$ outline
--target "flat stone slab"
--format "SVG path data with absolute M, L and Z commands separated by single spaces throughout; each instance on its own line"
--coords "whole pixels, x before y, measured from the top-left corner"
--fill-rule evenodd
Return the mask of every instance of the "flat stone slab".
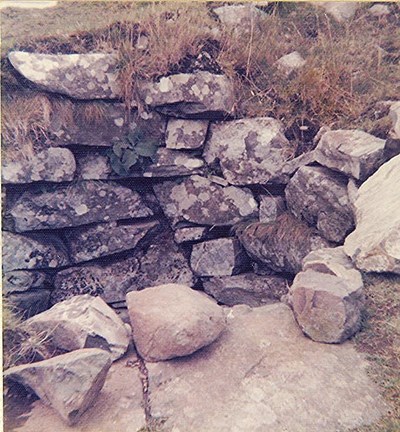
M 167 149 L 187 149 L 191 150 L 199 148 L 203 146 L 207 134 L 209 123 L 207 120 L 194 120 L 174 119 L 170 119 L 167 125 L 165 137 L 166 145 Z
M 334 346 L 316 343 L 304 337 L 294 320 L 290 309 L 281 303 L 253 309 L 243 306 L 236 306 L 228 312 L 228 328 L 213 344 L 188 357 L 153 364 L 147 363 L 152 417 L 166 419 L 162 430 L 170 432 L 202 431 L 213 432 L 252 432 L 259 431 L 288 432 L 335 432 L 374 422 L 385 412 L 385 406 L 374 385 L 368 378 L 366 372 L 367 363 L 350 343 Z

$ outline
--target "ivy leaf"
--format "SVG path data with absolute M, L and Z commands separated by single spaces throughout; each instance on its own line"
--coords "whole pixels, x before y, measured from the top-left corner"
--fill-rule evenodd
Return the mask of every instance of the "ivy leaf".
M 126 149 L 122 157 L 121 161 L 125 169 L 128 171 L 138 162 L 138 153 L 135 151 L 131 149 Z
M 143 157 L 153 157 L 156 153 L 158 148 L 157 147 L 154 143 L 150 142 L 141 142 L 136 145 L 135 149 L 138 155 L 139 155 Z
M 112 149 L 114 154 L 119 158 L 121 158 L 124 152 L 124 151 L 127 147 L 126 143 L 120 141 L 114 145 Z
M 122 165 L 121 161 L 114 153 L 110 152 L 109 158 L 111 167 L 115 173 L 121 176 L 125 176 L 129 174 L 128 173 L 124 166 Z

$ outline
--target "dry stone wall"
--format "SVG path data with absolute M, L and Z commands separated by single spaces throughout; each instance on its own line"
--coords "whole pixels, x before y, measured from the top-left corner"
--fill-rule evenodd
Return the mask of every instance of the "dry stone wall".
M 67 96 L 72 119 L 67 123 L 62 105 L 52 111 L 47 146 L 25 160 L 3 160 L 3 270 L 6 295 L 30 316 L 72 296 L 86 294 L 101 297 L 118 312 L 124 311 L 127 293 L 174 282 L 205 291 L 221 303 L 231 306 L 242 303 L 257 306 L 279 301 L 295 275 L 303 269 L 303 259 L 312 251 L 341 245 L 359 221 L 360 225 L 346 242 L 344 251 L 364 270 L 379 259 L 379 266 L 371 266 L 372 271 L 398 271 L 398 238 L 390 237 L 377 253 L 381 258 L 359 258 L 376 253 L 375 240 L 364 241 L 368 233 L 363 232 L 367 209 L 365 194 L 371 189 L 375 219 L 385 221 L 383 200 L 392 201 L 390 208 L 399 209 L 399 196 L 395 189 L 382 186 L 382 194 L 370 176 L 383 176 L 382 182 L 392 182 L 399 156 L 393 158 L 387 168 L 377 169 L 388 160 L 387 141 L 358 130 L 322 130 L 315 151 L 296 157 L 294 145 L 285 137 L 285 125 L 273 118 L 234 119 L 234 87 L 226 76 L 203 72 L 171 75 L 154 82 L 138 82 L 138 92 L 147 109 L 138 109 L 134 102 L 129 113 L 122 102 L 117 82 L 116 60 L 114 54 L 47 55 L 15 51 L 9 55 L 9 60 L 19 73 L 39 88 L 57 96 Z M 330 278 L 323 272 L 307 281 L 307 289 L 292 290 L 297 306 L 304 303 L 301 293 L 316 291 L 315 281 Z M 82 103 L 96 101 L 99 114 L 94 121 L 81 115 Z M 390 140 L 391 156 L 398 147 L 396 106 L 391 111 L 394 124 Z M 356 324 L 344 332 L 347 337 L 360 324 Z M 347 293 L 339 296 L 346 303 Z

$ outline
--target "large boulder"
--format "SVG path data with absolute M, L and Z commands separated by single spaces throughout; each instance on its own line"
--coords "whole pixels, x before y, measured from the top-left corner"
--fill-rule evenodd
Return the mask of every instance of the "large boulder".
M 32 157 L 26 160 L 11 161 L 3 160 L 2 167 L 2 182 L 6 184 L 11 183 L 15 184 L 22 183 L 30 183 L 39 181 L 60 182 L 69 181 L 73 180 L 76 169 L 76 164 L 74 156 L 70 150 L 61 148 L 49 148 L 40 152 Z
M 77 296 L 59 303 L 48 310 L 37 315 L 24 322 L 24 327 L 27 331 L 42 332 L 48 334 L 52 344 L 57 348 L 66 351 L 72 351 L 84 348 L 101 348 L 109 352 L 113 360 L 120 358 L 127 350 L 130 338 L 130 333 L 116 314 L 100 297 L 93 297 L 87 294 Z
M 32 230 L 61 228 L 88 224 L 94 222 L 107 222 L 115 220 L 150 216 L 154 213 L 147 207 L 138 193 L 126 187 L 112 183 L 103 183 L 92 181 L 87 181 L 74 184 L 41 190 L 24 192 L 11 208 L 10 213 L 13 218 L 16 231 L 20 232 Z
M 369 379 L 366 371 L 367 363 L 362 355 L 356 351 L 352 343 L 335 346 L 316 343 L 304 337 L 294 320 L 291 310 L 283 304 L 274 304 L 252 309 L 246 306 L 236 306 L 229 310 L 227 330 L 213 344 L 185 358 L 147 364 L 152 413 L 153 417 L 165 419 L 163 427 L 167 431 L 248 432 L 262 431 L 285 432 L 336 432 L 375 422 L 387 410 L 376 386 Z
M 205 120 L 194 120 L 174 119 L 170 119 L 167 125 L 165 138 L 166 146 L 167 148 L 176 150 L 181 149 L 194 150 L 202 147 L 205 141 L 209 125 L 209 121 Z
M 142 357 L 148 361 L 156 361 L 189 355 L 201 348 L 210 344 L 221 334 L 225 327 L 225 316 L 222 308 L 203 293 L 193 290 L 187 286 L 175 284 L 168 284 L 149 288 L 139 292 L 128 293 L 126 298 L 133 331 L 133 338 L 136 348 Z
M 149 286 L 171 283 L 185 284 L 191 286 L 195 285 L 196 279 L 191 270 L 187 259 L 174 242 L 171 233 L 162 233 L 156 237 L 146 251 L 138 253 L 131 257 L 115 261 L 108 260 L 100 265 L 89 265 L 74 267 L 58 272 L 54 281 L 54 289 L 52 293 L 52 303 L 57 302 L 78 294 L 93 292 L 99 295 L 108 303 L 124 302 L 126 293 L 130 291 L 143 289 Z
M 33 390 L 43 403 L 54 408 L 63 419 L 70 425 L 77 423 L 82 414 L 93 405 L 94 401 L 102 389 L 109 369 L 112 363 L 110 355 L 103 350 L 93 348 L 80 350 L 55 357 L 51 359 L 25 365 L 18 366 L 8 369 L 5 373 L 5 379 L 18 382 L 28 389 Z
M 361 328 L 361 312 L 364 304 L 363 283 L 361 275 L 353 266 L 350 259 L 345 255 L 342 248 L 335 249 L 324 249 L 311 252 L 305 259 L 304 271 L 297 274 L 289 291 L 289 300 L 292 306 L 296 319 L 304 333 L 315 341 L 329 343 L 341 343 L 353 335 Z
M 272 118 L 266 117 L 262 118 L 243 119 L 227 122 L 222 122 L 211 125 L 209 138 L 205 146 L 204 157 L 207 163 L 212 164 L 219 162 L 224 177 L 233 185 L 246 185 L 262 183 L 267 183 L 282 167 L 293 154 L 293 147 L 284 135 L 284 131 L 282 123 Z
M 54 268 L 66 266 L 70 263 L 68 253 L 65 246 L 59 237 L 54 234 L 49 235 L 37 234 L 22 235 L 4 231 L 2 234 L 3 245 L 2 252 L 2 263 L 3 271 L 6 272 L 13 270 L 34 269 Z
M 217 226 L 232 225 L 247 217 L 257 217 L 258 213 L 258 206 L 250 190 L 246 189 L 242 189 L 232 186 L 224 187 L 211 181 L 207 178 L 196 175 L 185 179 L 179 182 L 171 181 L 161 183 L 154 186 L 154 190 L 157 198 L 163 210 L 174 226 L 179 222 L 190 222 L 202 225 L 213 225 Z
M 122 97 L 122 91 L 118 81 L 118 58 L 117 54 L 101 53 L 73 54 L 49 54 L 33 53 L 18 51 L 9 52 L 8 58 L 16 70 L 27 79 L 33 82 L 40 88 L 46 91 L 63 94 L 76 99 L 118 99 Z
M 342 178 L 336 173 L 324 167 L 310 167 L 306 166 L 299 169 L 290 181 L 285 189 L 285 193 L 287 205 L 290 210 L 297 218 L 305 220 L 309 224 L 316 227 L 321 235 L 328 240 L 339 243 L 343 241 L 348 233 L 354 228 L 354 219 L 350 202 L 347 190 L 347 178 Z
M 392 272 L 400 274 L 400 196 L 399 192 L 400 176 L 400 154 L 380 167 L 378 171 L 362 184 L 358 191 L 358 195 L 354 204 L 355 208 L 356 228 L 346 239 L 344 245 L 345 251 L 351 258 L 358 269 L 369 272 Z
M 205 292 L 215 298 L 218 302 L 229 306 L 233 306 L 239 304 L 245 304 L 252 307 L 256 307 L 279 301 L 282 295 L 287 294 L 287 280 L 281 276 L 260 276 L 253 273 L 245 273 L 240 275 L 219 277 L 213 277 L 204 281 L 203 284 Z
M 216 116 L 224 116 L 233 114 L 235 99 L 234 94 L 233 83 L 224 75 L 218 75 L 208 72 L 200 71 L 193 73 L 182 73 L 163 77 L 157 82 L 142 81 L 138 86 L 138 91 L 139 95 L 146 105 L 157 108 L 162 113 L 177 117 L 190 118 L 213 118 Z
M 313 250 L 328 247 L 330 243 L 321 237 L 312 229 L 289 214 L 285 213 L 280 216 L 272 223 L 252 223 L 243 228 L 239 227 L 236 231 L 238 238 L 251 258 L 273 270 L 279 272 L 297 273 L 301 270 L 304 257 Z
M 199 276 L 229 276 L 237 274 L 243 271 L 249 264 L 247 256 L 237 239 L 231 238 L 221 238 L 198 243 L 193 245 L 190 262 L 191 262 L 191 267 L 194 273 Z
M 384 161 L 384 152 L 386 141 L 369 134 L 360 130 L 336 130 L 334 131 L 329 131 L 323 134 L 317 146 L 315 153 L 315 158 L 317 162 L 324 166 L 341 172 L 358 180 L 362 181 L 369 177 Z
M 79 227 L 70 229 L 66 237 L 66 241 L 71 259 L 75 263 L 92 260 L 92 259 L 113 254 L 124 251 L 134 249 L 142 242 L 155 234 L 159 226 L 159 221 L 150 221 L 148 222 L 138 222 L 119 224 L 116 222 L 98 224 L 86 227 Z

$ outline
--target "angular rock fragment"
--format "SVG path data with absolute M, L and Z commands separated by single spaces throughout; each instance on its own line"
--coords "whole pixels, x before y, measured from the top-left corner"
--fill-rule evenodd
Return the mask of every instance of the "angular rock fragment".
M 378 17 L 380 17 L 385 16 L 390 14 L 390 8 L 385 4 L 375 4 L 367 10 L 372 15 Z
M 40 271 L 14 270 L 3 273 L 2 277 L 3 287 L 2 285 L 3 294 L 6 295 L 14 293 L 18 293 L 25 292 L 32 289 L 50 288 L 51 284 L 51 277 L 45 273 Z
M 358 2 L 342 2 L 333 1 L 329 2 L 315 2 L 315 4 L 325 9 L 327 13 L 333 16 L 337 21 L 342 22 L 350 20 L 355 15 L 356 11 L 359 6 Z
M 273 270 L 279 272 L 287 272 L 295 274 L 301 271 L 303 258 L 313 250 L 331 246 L 329 242 L 322 238 L 312 229 L 289 214 L 285 213 L 277 218 L 274 223 L 256 223 L 248 224 L 244 228 L 238 227 L 236 233 L 241 243 L 251 258 Z
M 290 180 L 290 179 L 297 170 L 303 166 L 305 166 L 315 162 L 315 150 L 305 153 L 304 153 L 299 156 L 289 160 L 269 179 L 269 183 L 276 184 L 287 184 Z
M 257 27 L 261 18 L 267 15 L 253 4 L 247 4 L 235 5 L 229 4 L 220 7 L 214 8 L 213 11 L 218 17 L 222 24 L 229 30 L 236 32 L 250 32 L 252 28 Z
M 99 349 L 84 349 L 58 356 L 51 359 L 11 368 L 5 372 L 5 379 L 18 382 L 27 388 L 33 390 L 43 403 L 50 406 L 70 425 L 76 424 L 83 413 L 91 407 L 103 386 L 109 369 L 112 363 L 110 356 L 107 352 Z
M 179 244 L 187 242 L 203 240 L 206 239 L 209 231 L 209 227 L 191 226 L 186 227 L 181 227 L 176 229 L 174 233 L 174 238 L 175 242 Z
M 159 148 L 154 158 L 154 163 L 145 169 L 143 176 L 146 177 L 163 177 L 186 176 L 203 173 L 201 169 L 205 164 L 203 160 L 190 154 L 184 152 L 163 148 Z
M 259 216 L 259 221 L 265 223 L 273 222 L 282 214 L 286 211 L 286 204 L 284 198 L 280 196 L 268 196 L 264 195 L 260 197 Z
M 341 172 L 362 181 L 371 175 L 384 161 L 385 140 L 376 137 L 360 130 L 336 130 L 326 132 L 321 138 L 315 152 L 315 158 L 317 162 L 324 166 Z
M 215 164 L 218 160 L 224 176 L 232 185 L 248 185 L 268 182 L 282 168 L 285 163 L 294 154 L 294 148 L 284 135 L 283 125 L 278 120 L 267 117 L 244 119 L 227 122 L 212 124 L 210 130 L 210 136 L 205 146 L 204 157 L 208 164 Z
M 101 265 L 88 265 L 80 267 L 72 267 L 57 273 L 54 282 L 54 289 L 52 293 L 52 302 L 57 302 L 78 294 L 94 292 L 101 296 L 108 303 L 123 301 L 127 292 L 135 290 L 140 290 L 150 286 L 168 283 L 178 283 L 193 286 L 196 281 L 186 258 L 174 242 L 171 233 L 164 233 L 157 236 L 147 250 L 116 262 L 108 262 Z
M 210 225 L 221 226 L 234 224 L 247 217 L 257 217 L 258 211 L 258 206 L 251 192 L 246 189 L 240 189 L 234 186 L 224 187 L 212 182 L 207 178 L 196 175 L 179 182 L 174 182 L 170 181 L 161 183 L 154 186 L 154 190 L 157 198 L 163 210 L 174 226 L 179 222 L 183 221 L 190 222 L 202 225 Z
M 54 234 L 49 235 L 37 234 L 22 235 L 4 231 L 2 234 L 3 245 L 2 252 L 2 261 L 3 271 L 6 272 L 13 270 L 34 269 L 55 268 L 65 266 L 70 263 L 66 247 L 58 236 Z
M 190 261 L 193 272 L 199 276 L 231 276 L 239 273 L 248 267 L 249 262 L 246 254 L 237 239 L 229 238 L 221 238 L 199 243 L 193 245 L 193 247 Z
M 6 184 L 11 183 L 15 184 L 22 183 L 30 183 L 39 181 L 60 182 L 73 180 L 76 168 L 76 163 L 73 155 L 70 150 L 61 148 L 50 148 L 40 152 L 28 160 L 16 161 L 11 161 L 3 160 L 2 167 L 2 182 Z
M 209 122 L 205 120 L 194 120 L 170 119 L 167 125 L 165 139 L 167 148 L 177 150 L 181 149 L 190 150 L 197 149 L 203 146 L 207 134 Z
M 10 211 L 14 221 L 16 231 L 20 232 L 32 230 L 60 228 L 88 224 L 94 222 L 101 222 L 132 218 L 151 216 L 153 212 L 146 206 L 138 193 L 126 187 L 112 183 L 103 183 L 92 181 L 88 181 L 41 191 L 27 191 L 15 202 Z
M 119 85 L 117 68 L 118 62 L 118 58 L 117 54 L 101 53 L 71 54 L 49 54 L 33 53 L 18 51 L 13 51 L 7 56 L 11 63 L 19 73 L 42 89 L 50 92 L 63 94 L 76 99 L 118 99 L 122 97 L 122 90 Z
M 157 82 L 148 82 L 144 81 L 138 84 L 138 90 L 141 98 L 148 106 L 155 107 L 162 113 L 177 117 L 190 118 L 213 118 L 216 116 L 224 116 L 232 114 L 235 100 L 234 95 L 233 83 L 225 75 L 218 75 L 202 71 L 189 74 L 183 73 L 163 77 Z
M 129 345 L 130 335 L 122 322 L 111 308 L 100 298 L 91 296 L 86 294 L 77 296 L 56 304 L 50 309 L 25 321 L 24 327 L 28 332 L 32 330 L 36 332 L 48 332 L 52 343 L 56 348 L 67 351 L 72 351 L 84 348 L 101 348 L 109 352 L 113 361 L 121 357 L 126 351 Z
M 77 153 L 75 155 L 76 160 L 77 164 L 77 180 L 103 180 L 116 179 L 121 177 L 113 171 L 109 158 L 105 152 L 93 149 L 89 152 L 86 151 Z
M 288 289 L 287 281 L 284 277 L 278 276 L 260 276 L 253 273 L 246 273 L 234 276 L 213 277 L 203 282 L 204 291 L 216 299 L 220 303 L 230 306 L 241 304 L 245 304 L 252 307 L 256 307 L 279 301 L 282 295 L 286 294 Z
M 363 285 L 361 275 L 353 266 L 350 259 L 345 255 L 342 248 L 331 249 L 325 249 L 314 251 L 306 257 L 304 271 L 297 274 L 289 291 L 289 300 L 292 306 L 296 319 L 304 333 L 315 341 L 329 343 L 341 343 L 353 335 L 361 328 L 361 313 L 364 302 Z
M 214 301 L 203 293 L 194 290 L 184 285 L 168 284 L 148 288 L 142 291 L 128 293 L 126 298 L 133 331 L 133 338 L 136 348 L 142 357 L 148 361 L 159 361 L 188 355 L 213 342 L 221 334 L 225 327 L 225 315 L 222 308 L 217 305 Z
M 289 209 L 297 218 L 305 220 L 309 224 L 316 227 L 321 235 L 328 240 L 339 243 L 343 241 L 348 233 L 354 228 L 354 219 L 350 201 L 348 196 L 347 185 L 347 179 L 341 177 L 336 173 L 324 167 L 308 167 L 306 166 L 299 169 L 288 184 L 285 190 L 286 201 Z
M 66 237 L 66 241 L 72 262 L 76 263 L 91 260 L 103 256 L 109 255 L 127 250 L 134 249 L 141 241 L 154 235 L 159 225 L 159 221 L 152 221 L 148 222 L 144 222 L 125 224 L 118 224 L 116 222 L 97 224 L 93 226 L 73 228 L 69 230 Z
M 354 204 L 355 208 L 356 228 L 346 239 L 344 246 L 346 254 L 350 256 L 358 269 L 369 272 L 392 272 L 400 274 L 400 195 L 399 191 L 400 177 L 400 154 L 380 167 L 378 171 L 362 184 L 358 191 L 358 195 Z
M 293 52 L 288 54 L 281 57 L 275 64 L 277 68 L 286 74 L 289 75 L 294 71 L 301 68 L 302 67 L 306 64 L 306 60 L 302 57 L 300 53 L 296 51 Z

